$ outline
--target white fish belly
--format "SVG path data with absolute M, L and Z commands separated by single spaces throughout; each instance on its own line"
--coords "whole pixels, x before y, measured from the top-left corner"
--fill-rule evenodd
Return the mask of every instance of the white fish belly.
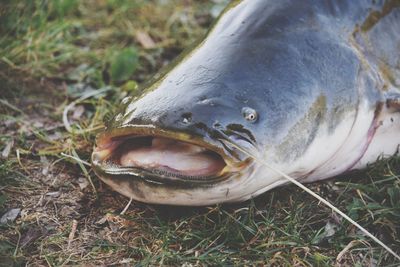
M 400 112 L 392 112 L 389 110 L 384 110 L 381 116 L 380 125 L 377 130 L 367 150 L 359 162 L 355 165 L 353 169 L 360 169 L 364 168 L 369 164 L 374 162 L 381 157 L 389 157 L 394 155 L 399 151 L 400 141 Z

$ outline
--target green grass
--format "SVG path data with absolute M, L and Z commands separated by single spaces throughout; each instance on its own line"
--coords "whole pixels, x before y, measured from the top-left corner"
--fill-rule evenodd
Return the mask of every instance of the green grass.
M 223 5 L 222 1 L 189 1 L 167 0 L 163 1 L 93 0 L 86 1 L 66 0 L 51 1 L 37 0 L 4 0 L 0 6 L 0 154 L 8 144 L 13 144 L 8 156 L 0 160 L 0 215 L 12 208 L 21 208 L 22 212 L 15 222 L 0 226 L 0 265 L 47 265 L 51 266 L 92 264 L 165 265 L 242 265 L 267 264 L 277 266 L 330 266 L 334 264 L 392 266 L 399 265 L 393 257 L 327 208 L 294 186 L 280 187 L 246 203 L 199 208 L 158 206 L 133 203 L 124 215 L 118 215 L 129 201 L 125 197 L 111 191 L 97 179 L 89 166 L 77 163 L 76 156 L 85 162 L 89 160 L 95 137 L 103 126 L 103 118 L 110 118 L 124 96 L 137 93 L 137 84 L 141 84 L 204 34 L 214 19 L 211 14 Z M 308 186 L 344 211 L 399 253 L 400 243 L 400 157 L 394 157 L 389 160 L 381 160 L 365 171 Z M 96 90 L 107 91 L 79 102 L 69 114 L 73 132 L 66 131 L 62 122 L 63 110 L 74 100 Z M 138 32 L 146 33 L 155 43 L 146 49 L 137 36 Z M 70 240 L 73 219 L 79 222 L 74 237 Z M 342 257 L 337 264 L 336 259 L 343 250 Z M 93 181 L 94 189 L 87 180 Z

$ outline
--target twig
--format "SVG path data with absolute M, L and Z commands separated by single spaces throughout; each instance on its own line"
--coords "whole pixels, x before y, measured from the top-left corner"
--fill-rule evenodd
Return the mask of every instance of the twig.
M 68 243 L 67 250 L 69 250 L 72 242 L 75 236 L 75 234 L 77 229 L 78 221 L 74 219 L 72 223 L 72 227 L 68 238 Z
M 124 215 L 125 213 L 128 209 L 131 204 L 133 199 L 131 197 L 128 203 L 125 207 L 121 212 L 120 215 Z

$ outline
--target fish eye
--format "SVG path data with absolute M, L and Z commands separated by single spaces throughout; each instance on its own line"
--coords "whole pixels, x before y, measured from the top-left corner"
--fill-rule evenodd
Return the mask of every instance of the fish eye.
M 253 109 L 248 107 L 244 107 L 242 110 L 242 114 L 244 118 L 248 121 L 253 122 L 257 121 L 258 117 L 258 115 L 257 111 Z

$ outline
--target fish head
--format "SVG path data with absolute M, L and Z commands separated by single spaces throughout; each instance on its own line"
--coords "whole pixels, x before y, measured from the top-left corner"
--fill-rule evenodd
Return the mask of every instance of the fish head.
M 119 112 L 109 122 L 105 131 L 98 136 L 97 143 L 92 159 L 95 172 L 111 187 L 123 194 L 143 202 L 182 205 L 204 205 L 223 202 L 239 195 L 229 195 L 230 190 L 237 189 L 249 181 L 255 166 L 253 159 L 242 151 L 237 149 L 238 145 L 253 153 L 257 152 L 257 140 L 254 134 L 262 121 L 258 112 L 257 95 L 250 98 L 241 96 L 215 76 L 216 72 L 200 67 L 187 66 L 183 68 L 178 68 L 145 89 L 141 96 L 124 99 Z
M 352 48 L 342 44 L 339 37 L 301 25 L 290 31 L 282 31 L 268 25 L 281 24 L 291 26 L 280 19 L 289 17 L 272 13 L 266 18 L 257 7 L 264 1 L 244 1 L 227 10 L 205 39 L 184 55 L 146 86 L 138 97 L 124 99 L 120 110 L 109 123 L 104 133 L 100 134 L 92 158 L 94 169 L 100 178 L 118 192 L 141 202 L 180 205 L 204 205 L 245 200 L 284 182 L 283 178 L 253 159 L 258 158 L 291 171 L 296 171 L 293 166 L 306 172 L 327 161 L 347 137 L 352 127 L 358 104 L 357 80 L 360 62 Z M 335 135 L 342 120 L 346 124 L 334 143 L 327 138 Z M 316 157 L 315 153 L 321 147 L 325 155 Z M 240 6 L 254 8 L 247 11 Z M 259 17 L 272 20 L 259 21 Z

